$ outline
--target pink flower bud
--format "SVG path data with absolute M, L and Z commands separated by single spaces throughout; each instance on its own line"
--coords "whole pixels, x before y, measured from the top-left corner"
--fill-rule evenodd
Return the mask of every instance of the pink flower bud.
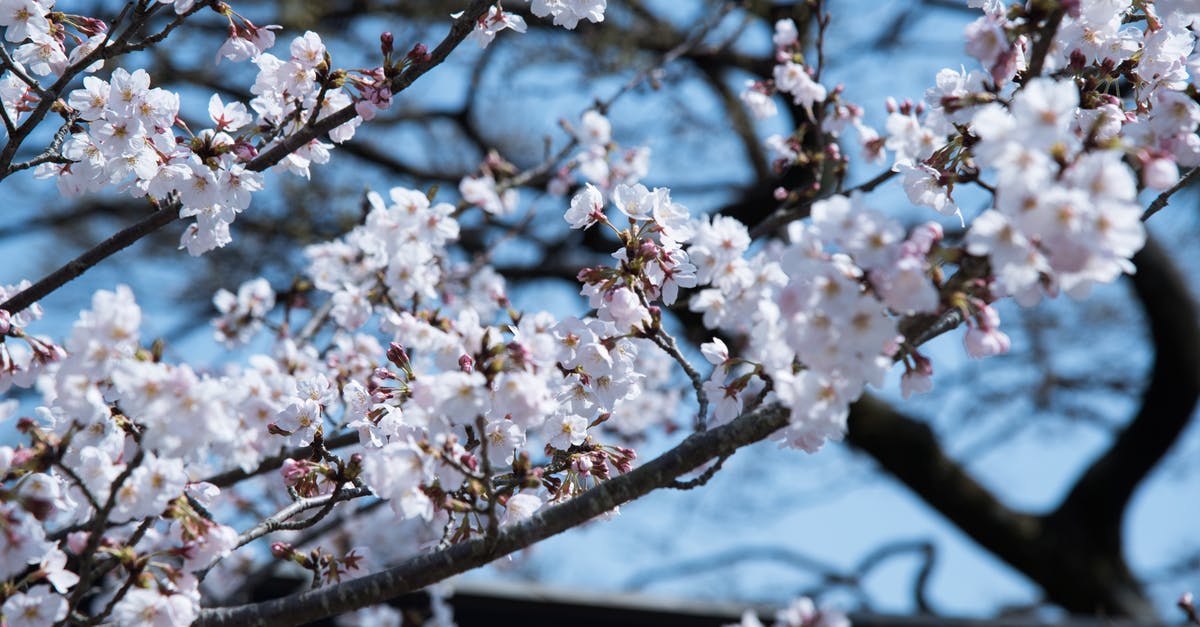
M 14 453 L 11 462 L 11 466 L 16 467 L 24 465 L 36 456 L 35 450 L 29 448 L 19 448 Z M 18 423 L 18 430 L 23 432 L 36 424 L 30 418 L 21 418 Z
M 304 460 L 299 461 L 289 458 L 284 460 L 280 470 L 286 486 L 294 486 L 302 480 L 308 471 L 308 464 Z
M 280 559 L 288 559 L 294 554 L 294 550 L 290 544 L 283 542 L 273 542 L 270 547 L 273 556 Z
M 931 391 L 933 386 L 931 375 L 915 370 L 909 370 L 902 375 L 900 384 L 903 398 L 907 399 L 915 394 L 923 394 Z
M 978 328 L 973 328 L 968 330 L 964 338 L 964 345 L 969 356 L 977 359 L 1006 353 L 1009 349 L 1011 342 L 1007 335 L 997 329 L 985 330 Z
M 408 59 L 413 62 L 424 62 L 429 60 L 430 56 L 427 47 L 421 43 L 417 43 L 410 51 L 407 55 Z
M 249 161 L 255 158 L 258 153 L 257 149 L 251 144 L 244 140 L 239 140 L 234 143 L 232 150 L 233 154 L 243 161 Z
M 85 16 L 74 16 L 76 21 L 75 24 L 77 30 L 82 34 L 88 37 L 107 32 L 109 27 L 105 22 L 99 19 Z
M 983 305 L 976 315 L 976 321 L 981 329 L 985 331 L 989 331 L 997 329 L 1000 324 L 1000 318 L 997 310 L 993 307 L 989 305 Z
M 409 367 L 410 360 L 404 347 L 400 344 L 395 342 L 390 342 L 386 355 L 388 360 L 399 368 L 405 369 Z

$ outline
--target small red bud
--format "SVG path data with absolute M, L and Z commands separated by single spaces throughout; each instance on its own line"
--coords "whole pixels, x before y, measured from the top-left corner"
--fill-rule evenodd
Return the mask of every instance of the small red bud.
M 276 542 L 271 544 L 270 548 L 272 553 L 276 558 L 283 559 L 288 559 L 294 554 L 294 550 L 290 544 L 283 542 Z
M 404 347 L 400 344 L 395 342 L 390 342 L 386 355 L 389 361 L 398 367 L 406 370 L 410 364 L 410 359 Z
M 410 51 L 407 55 L 408 60 L 415 63 L 420 63 L 428 61 L 430 58 L 427 47 L 421 43 L 417 43 Z

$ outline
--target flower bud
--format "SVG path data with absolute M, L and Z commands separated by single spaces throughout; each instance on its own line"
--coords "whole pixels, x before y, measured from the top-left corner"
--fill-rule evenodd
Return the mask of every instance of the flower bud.
M 103 21 L 99 19 L 85 16 L 75 16 L 76 20 L 75 26 L 80 33 L 88 37 L 91 37 L 108 31 L 108 25 Z
M 245 140 L 239 139 L 234 144 L 232 148 L 232 152 L 239 160 L 246 161 L 250 161 L 257 157 L 258 153 L 257 149 L 250 143 Z
M 430 58 L 427 47 L 421 43 L 417 43 L 408 53 L 406 58 L 413 63 L 420 63 L 427 62 Z
M 390 342 L 386 355 L 388 360 L 399 368 L 407 370 L 410 366 L 410 359 L 404 347 L 400 344 L 395 342 Z
M 285 485 L 290 486 L 294 486 L 303 479 L 308 472 L 308 464 L 305 460 L 298 461 L 287 457 L 284 461 L 281 467 L 280 472 L 284 480 Z
M 290 559 L 296 552 L 290 544 L 280 541 L 271 544 L 270 548 L 272 555 L 279 559 Z

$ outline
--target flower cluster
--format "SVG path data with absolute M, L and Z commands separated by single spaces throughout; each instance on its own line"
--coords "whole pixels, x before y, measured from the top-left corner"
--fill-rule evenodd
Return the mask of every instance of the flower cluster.
M 671 200 L 669 190 L 662 188 L 651 190 L 640 184 L 630 185 L 622 184 L 613 189 L 612 202 L 628 220 L 630 228 L 620 234 L 625 246 L 612 255 L 622 263 L 620 268 L 592 268 L 581 270 L 580 277 L 587 285 L 583 292 L 604 319 L 612 319 L 623 333 L 651 319 L 645 304 L 659 298 L 668 306 L 676 301 L 680 287 L 688 288 L 696 286 L 696 268 L 680 245 L 692 238 L 693 231 L 687 208 Z M 565 217 L 573 228 L 587 228 L 599 222 L 616 229 L 604 214 L 604 196 L 595 186 L 588 184 L 573 199 Z
M 1082 149 L 1090 122 L 1078 123 L 1078 90 L 1073 83 L 1036 78 L 1014 97 L 1008 111 L 995 104 L 980 108 L 971 124 L 980 140 L 973 153 L 980 166 L 995 169 L 998 182 L 993 208 L 980 215 L 973 223 L 967 239 L 967 250 L 974 255 L 988 255 L 996 274 L 998 287 L 1024 304 L 1035 303 L 1043 292 L 1061 289 L 1075 297 L 1084 296 L 1093 284 L 1110 282 L 1124 272 L 1133 271 L 1129 258 L 1141 248 L 1145 240 L 1135 176 L 1116 150 Z
M 459 487 L 485 470 L 480 450 L 464 448 L 474 437 L 483 440 L 493 463 L 520 464 L 543 451 L 573 459 L 569 471 L 581 476 L 607 476 L 609 466 L 627 470 L 632 451 L 600 448 L 591 435 L 597 424 L 607 423 L 619 432 L 639 433 L 646 415 L 625 405 L 636 402 L 642 406 L 661 396 L 642 386 L 643 372 L 661 370 L 645 353 L 658 350 L 643 340 L 627 337 L 617 322 L 605 320 L 556 319 L 544 312 L 521 315 L 497 326 L 497 316 L 508 303 L 502 281 L 485 270 L 455 264 L 447 250 L 460 233 L 452 205 L 434 202 L 418 191 L 394 187 L 389 193 L 391 205 L 372 192 L 364 224 L 335 242 L 308 248 L 312 284 L 331 295 L 331 315 L 342 329 L 356 330 L 375 317 L 392 342 L 386 356 L 392 368 L 336 380 L 346 407 L 341 423 L 358 431 L 365 450 L 362 476 L 375 493 L 390 499 L 398 515 L 432 520 L 438 512 L 454 511 L 462 499 L 477 498 Z M 301 443 L 310 441 L 325 424 L 324 413 L 331 404 L 316 392 L 295 399 L 272 429 Z M 507 498 L 509 516 L 525 516 L 534 509 L 533 494 L 517 492 Z M 567 496 L 580 484 L 577 480 L 549 490 L 551 499 Z M 662 416 L 672 415 L 676 393 L 663 393 Z
M 0 569 L 5 579 L 27 572 L 27 564 L 42 565 L 25 580 L 50 583 L 54 591 L 40 585 L 7 600 L 4 611 L 21 611 L 35 602 L 47 616 L 59 616 L 67 601 L 62 597 L 80 578 L 64 568 L 69 558 L 96 550 L 99 538 L 82 531 L 68 536 L 65 546 L 48 540 L 43 522 L 64 526 L 92 519 L 102 507 L 115 527 L 106 537 L 108 542 L 120 542 L 134 532 L 125 522 L 162 517 L 175 523 L 172 533 L 144 535 L 131 543 L 137 551 L 169 550 L 201 562 L 234 549 L 237 537 L 232 529 L 198 517 L 183 492 L 200 488 L 183 468 L 185 460 L 205 468 L 209 446 L 229 444 L 240 428 L 231 411 L 237 392 L 229 381 L 197 376 L 189 367 L 160 363 L 137 344 L 141 313 L 127 288 L 96 293 L 92 308 L 82 313 L 58 360 L 40 369 L 40 384 L 49 400 L 36 421 L 27 421 L 22 427 L 34 440 L 30 448 L 0 447 L 3 474 L 18 479 L 19 499 L 4 504 L 6 542 L 0 554 Z M 156 570 L 152 585 L 123 597 L 113 609 L 115 617 L 169 616 L 175 625 L 194 619 L 200 601 L 196 580 L 171 566 Z M 126 452 L 135 437 L 137 454 Z
M 592 23 L 603 22 L 608 0 L 531 0 L 530 12 L 534 15 L 543 18 L 552 18 L 553 24 L 573 31 L 580 21 L 586 20 Z M 505 11 L 497 5 L 489 8 L 488 12 L 477 20 L 475 28 L 471 35 L 477 42 L 481 48 L 487 48 L 499 32 L 507 29 L 520 33 L 526 32 L 527 26 L 524 18 L 517 14 Z M 462 12 L 453 14 L 454 18 L 460 16 Z
M 1018 295 L 1026 302 L 1037 299 L 1039 281 L 1051 293 L 1060 288 L 1081 295 L 1091 283 L 1108 281 L 1129 268 L 1127 259 L 1140 248 L 1143 236 L 1134 202 L 1139 183 L 1124 161 L 1137 165 L 1143 186 L 1163 190 L 1178 180 L 1178 165 L 1200 165 L 1200 138 L 1195 134 L 1200 107 L 1182 92 L 1188 85 L 1188 63 L 1195 61 L 1195 37 L 1190 27 L 1196 15 L 1181 8 L 1158 15 L 1153 4 L 1082 2 L 1068 8 L 1045 56 L 1034 60 L 1030 40 L 1042 16 L 1028 8 L 1007 12 L 996 2 L 983 3 L 985 14 L 967 28 L 968 52 L 982 63 L 984 71 L 943 70 L 922 104 L 903 106 L 889 117 L 887 147 L 896 151 L 896 169 L 904 174 L 906 191 L 913 202 L 951 215 L 958 210 L 951 197 L 955 182 L 975 180 L 980 170 L 995 169 L 996 211 L 981 217 L 973 252 L 981 255 L 995 250 L 1004 293 Z M 1070 80 L 1052 80 L 1021 76 L 1035 63 L 1045 71 L 1069 72 Z M 1108 87 L 1123 79 L 1135 89 L 1128 103 L 1110 93 Z M 1037 190 L 1046 210 L 1019 206 L 1031 196 L 1027 190 Z M 1054 263 L 1045 255 L 1050 248 L 1063 249 Z M 1052 205 L 1061 209 L 1062 219 L 1051 217 Z M 1022 250 L 1030 255 L 1021 262 L 1013 261 Z M 917 119 L 927 105 L 925 119 Z
M 789 19 L 776 21 L 773 39 L 776 60 L 771 81 L 748 81 L 740 97 L 757 119 L 764 119 L 777 115 L 777 108 L 771 96 L 776 93 L 790 94 L 793 103 L 806 109 L 811 115 L 814 104 L 824 101 L 828 95 L 827 88 L 812 79 L 811 68 L 804 64 L 799 35 L 795 22 Z
M 819 171 L 828 161 L 839 176 L 844 174 L 847 161 L 837 142 L 848 126 L 855 129 L 863 146 L 866 160 L 874 163 L 882 158 L 883 141 L 877 132 L 862 122 L 863 108 L 843 100 L 841 85 L 830 90 L 815 79 L 818 69 L 806 64 L 796 23 L 789 18 L 775 22 L 773 38 L 775 63 L 770 80 L 748 81 L 740 98 L 756 119 L 767 119 L 779 114 L 774 96 L 780 94 L 789 95 L 794 107 L 798 108 L 804 121 L 789 135 L 774 134 L 765 139 L 765 146 L 778 156 L 773 165 L 778 170 L 799 166 Z M 792 197 L 812 198 L 820 189 L 819 183 L 810 189 L 796 190 L 779 189 L 780 201 Z
M 868 381 L 879 386 L 901 341 L 891 318 L 864 273 L 849 255 L 827 251 L 821 237 L 840 242 L 850 251 L 854 241 L 870 242 L 869 234 L 846 229 L 867 229 L 879 215 L 865 212 L 851 214 L 850 201 L 840 196 L 814 207 L 814 225 L 793 224 L 789 230 L 789 242 L 746 257 L 749 240 L 745 227 L 734 220 L 718 216 L 699 226 L 690 252 L 698 262 L 701 290 L 688 302 L 691 309 L 701 314 L 707 327 L 749 336 L 751 342 L 739 356 L 743 364 L 724 359 L 715 372 L 711 388 L 720 388 L 730 401 L 716 404 L 713 421 L 720 424 L 731 419 L 763 391 L 761 378 L 774 382 L 774 395 L 792 411 L 792 425 L 776 435 L 788 445 L 815 452 L 827 438 L 841 439 L 850 402 L 857 398 Z M 884 273 L 902 258 L 899 241 L 892 243 L 894 260 L 874 266 Z M 873 241 L 866 248 L 884 258 L 886 253 L 872 249 Z
M 577 172 L 585 182 L 598 186 L 600 191 L 610 194 L 618 185 L 634 185 L 647 175 L 651 150 L 647 147 L 623 148 L 612 140 L 612 126 L 607 117 L 592 108 L 582 114 L 578 126 L 572 128 L 564 123 L 572 132 L 579 149 L 571 161 L 559 168 L 549 186 L 549 191 L 556 195 L 565 195 L 574 183 L 573 174 Z
M 195 256 L 230 243 L 229 225 L 249 206 L 252 194 L 263 189 L 263 176 L 252 160 L 260 153 L 358 101 L 385 104 L 387 95 L 378 86 L 387 81 L 381 72 L 364 72 L 362 77 L 346 82 L 360 88 L 358 99 L 345 89 L 330 67 L 328 54 L 317 33 L 309 32 L 291 42 L 289 59 L 283 60 L 258 48 L 274 42 L 270 30 L 247 23 L 234 29 L 230 41 L 253 41 L 246 51 L 241 48 L 225 52 L 231 58 L 251 57 L 260 70 L 251 91 L 255 96 L 247 105 L 240 102 L 225 103 L 214 94 L 207 109 L 214 127 L 191 134 L 178 120 L 180 97 L 174 92 L 150 86 L 150 76 L 143 70 L 115 69 L 107 82 L 95 76 L 85 76 L 82 88 L 70 92 L 68 103 L 87 130 L 72 133 L 63 144 L 64 163 L 46 163 L 39 167 L 38 176 L 56 178 L 60 192 L 68 196 L 96 192 L 112 186 L 138 197 L 147 196 L 158 202 L 168 198 L 178 198 L 181 218 L 195 217 L 182 236 L 180 246 Z M 314 138 L 289 153 L 277 166 L 307 178 L 311 165 L 329 161 L 331 145 Z M 329 131 L 329 137 L 337 143 L 350 139 L 362 118 L 355 117 Z M 5 100 L 5 106 L 18 107 L 17 95 Z M 177 136 L 177 128 L 188 132 Z

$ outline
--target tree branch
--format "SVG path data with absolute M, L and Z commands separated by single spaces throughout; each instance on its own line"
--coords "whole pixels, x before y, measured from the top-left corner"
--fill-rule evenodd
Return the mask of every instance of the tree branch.
M 1159 211 L 1167 206 L 1171 197 L 1176 193 L 1196 180 L 1200 173 L 1200 167 L 1193 167 L 1184 174 L 1176 184 L 1164 191 L 1158 196 L 1151 203 L 1141 217 L 1142 221 L 1145 221 Z
M 395 597 L 476 567 L 567 530 L 670 483 L 677 477 L 698 467 L 709 460 L 763 439 L 788 422 L 788 411 L 779 405 L 770 405 L 744 415 L 725 425 L 693 435 L 659 457 L 628 473 L 613 478 L 562 504 L 540 511 L 527 521 L 505 528 L 490 542 L 480 539 L 464 542 L 439 551 L 414 557 L 395 567 L 351 581 L 266 602 L 227 608 L 203 609 L 197 625 L 209 626 L 226 625 L 284 625 L 300 617 L 315 620 Z
M 851 407 L 847 442 L 875 458 L 885 470 L 897 478 L 982 546 L 1021 570 L 1029 563 L 1044 559 L 1035 542 L 1042 532 L 1039 518 L 1011 510 L 946 454 L 933 431 L 928 425 L 900 413 L 874 397 L 865 395 Z

